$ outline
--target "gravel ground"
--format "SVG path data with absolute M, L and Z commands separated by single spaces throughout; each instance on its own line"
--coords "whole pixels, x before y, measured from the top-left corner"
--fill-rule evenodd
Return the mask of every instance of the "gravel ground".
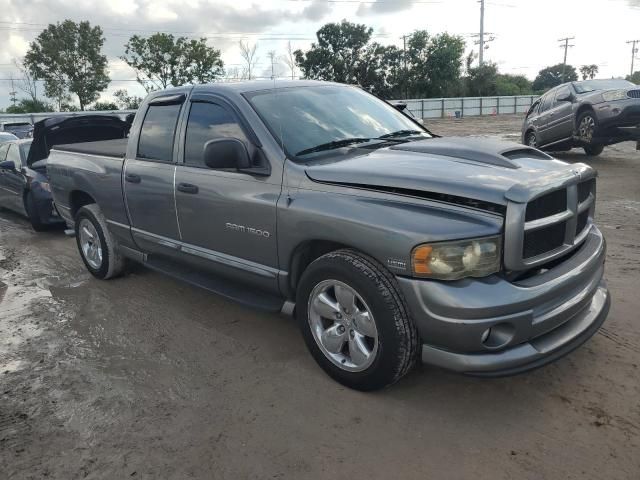
M 579 150 L 557 156 L 572 162 L 588 162 L 600 171 L 597 219 L 608 240 L 607 277 L 614 301 L 607 323 L 593 339 L 566 358 L 531 373 L 495 380 L 469 378 L 421 366 L 392 388 L 371 395 L 350 391 L 331 381 L 311 359 L 292 319 L 250 310 L 216 296 L 139 267 L 123 278 L 103 283 L 88 276 L 77 253 L 75 242 L 58 231 L 36 235 L 22 218 L 0 210 L 0 478 L 113 479 L 131 478 L 162 479 L 370 478 L 613 479 L 640 479 L 640 289 L 640 153 L 629 144 L 607 148 L 599 158 L 586 158 Z M 488 135 L 517 140 L 521 118 L 505 116 L 429 122 L 437 134 Z

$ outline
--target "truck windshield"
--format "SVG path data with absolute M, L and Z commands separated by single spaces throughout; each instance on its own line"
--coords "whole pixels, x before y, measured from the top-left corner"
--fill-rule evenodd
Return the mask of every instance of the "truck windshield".
M 249 101 L 277 138 L 281 139 L 286 152 L 300 161 L 308 160 L 313 153 L 349 146 L 376 143 L 383 144 L 387 141 L 398 141 L 410 138 L 430 138 L 430 134 L 391 106 L 358 88 L 336 85 L 279 88 L 255 92 L 246 95 Z

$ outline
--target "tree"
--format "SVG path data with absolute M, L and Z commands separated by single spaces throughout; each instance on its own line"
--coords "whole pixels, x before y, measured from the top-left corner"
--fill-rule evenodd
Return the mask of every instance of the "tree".
M 53 106 L 40 100 L 35 100 L 28 98 L 23 98 L 15 105 L 10 106 L 6 109 L 6 113 L 21 114 L 31 113 L 52 112 L 54 111 Z
M 258 58 L 256 54 L 257 48 L 257 44 L 252 45 L 240 39 L 239 46 L 241 55 L 245 63 L 243 77 L 249 80 L 253 79 L 253 70 L 257 64 Z
M 25 65 L 17 60 L 14 60 L 14 64 L 20 73 L 20 77 L 16 83 L 16 87 L 28 95 L 33 102 L 37 102 L 37 86 L 36 81 L 34 77 L 29 70 Z
M 144 87 L 147 92 L 172 86 L 180 86 L 185 84 L 206 83 L 213 81 L 222 75 L 224 71 L 220 51 L 208 46 L 204 37 L 197 40 L 189 40 L 185 37 L 175 37 L 171 34 L 161 33 L 156 33 L 147 38 L 133 35 L 125 45 L 125 54 L 120 58 L 136 71 L 136 79 Z
M 640 85 L 640 71 L 637 71 L 632 74 L 634 75 L 628 75 L 625 79 L 637 85 Z
M 542 92 L 554 87 L 563 83 L 563 71 L 564 69 L 564 80 L 565 82 L 578 80 L 578 76 L 576 70 L 573 66 L 567 64 L 563 69 L 563 64 L 557 64 L 540 70 L 533 83 L 533 89 L 538 92 Z
M 51 24 L 32 42 L 24 60 L 25 65 L 34 78 L 44 80 L 45 90 L 48 97 L 57 99 L 60 107 L 68 93 L 77 95 L 81 110 L 98 98 L 100 92 L 106 89 L 110 81 L 107 72 L 107 57 L 101 53 L 104 42 L 103 32 L 99 26 L 92 27 L 88 21 L 77 23 L 66 19 L 63 23 Z
M 450 95 L 458 88 L 463 62 L 465 43 L 462 37 L 444 33 L 431 37 L 426 30 L 417 30 L 409 38 L 407 44 L 407 73 L 408 81 L 407 90 L 410 97 L 444 97 Z
M 118 106 L 115 102 L 110 102 L 98 101 L 92 106 L 92 110 L 97 111 L 109 111 L 118 110 Z
M 598 65 L 594 64 L 590 64 L 592 65 L 585 65 L 581 66 L 579 70 L 582 76 L 582 79 L 585 80 L 590 79 L 594 79 L 597 74 L 599 70 L 599 69 Z
M 466 95 L 471 96 L 492 96 L 497 94 L 498 72 L 496 63 L 486 62 L 479 66 L 469 68 L 467 76 L 465 80 L 465 87 Z
M 291 42 L 288 40 L 285 54 L 281 57 L 284 62 L 290 70 L 291 78 L 293 81 L 295 77 L 296 61 L 295 54 Z
M 143 100 L 143 98 L 139 96 L 130 96 L 125 88 L 114 91 L 113 95 L 118 106 L 122 109 L 138 109 Z
M 504 96 L 527 95 L 532 94 L 533 90 L 531 81 L 522 75 L 498 74 L 496 78 L 495 87 L 496 85 L 496 95 Z
M 306 53 L 299 50 L 294 51 L 296 62 L 304 77 L 319 80 L 327 80 L 350 84 L 363 84 L 358 76 L 363 70 L 361 63 L 367 59 L 366 51 L 367 45 L 371 38 L 373 30 L 365 25 L 351 23 L 344 20 L 340 23 L 327 23 L 316 32 L 317 40 Z

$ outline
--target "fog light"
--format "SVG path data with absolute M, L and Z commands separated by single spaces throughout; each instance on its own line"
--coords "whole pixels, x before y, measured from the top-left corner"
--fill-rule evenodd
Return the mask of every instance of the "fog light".
M 510 323 L 501 323 L 494 325 L 483 332 L 481 338 L 483 345 L 489 349 L 498 349 L 505 346 L 511 342 L 515 334 L 515 327 Z

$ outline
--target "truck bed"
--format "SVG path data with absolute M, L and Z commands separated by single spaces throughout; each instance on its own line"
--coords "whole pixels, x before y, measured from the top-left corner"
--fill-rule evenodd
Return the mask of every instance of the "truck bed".
M 58 145 L 54 146 L 54 150 L 103 156 L 107 157 L 124 158 L 127 146 L 128 138 L 117 138 L 119 139 L 97 141 Z

